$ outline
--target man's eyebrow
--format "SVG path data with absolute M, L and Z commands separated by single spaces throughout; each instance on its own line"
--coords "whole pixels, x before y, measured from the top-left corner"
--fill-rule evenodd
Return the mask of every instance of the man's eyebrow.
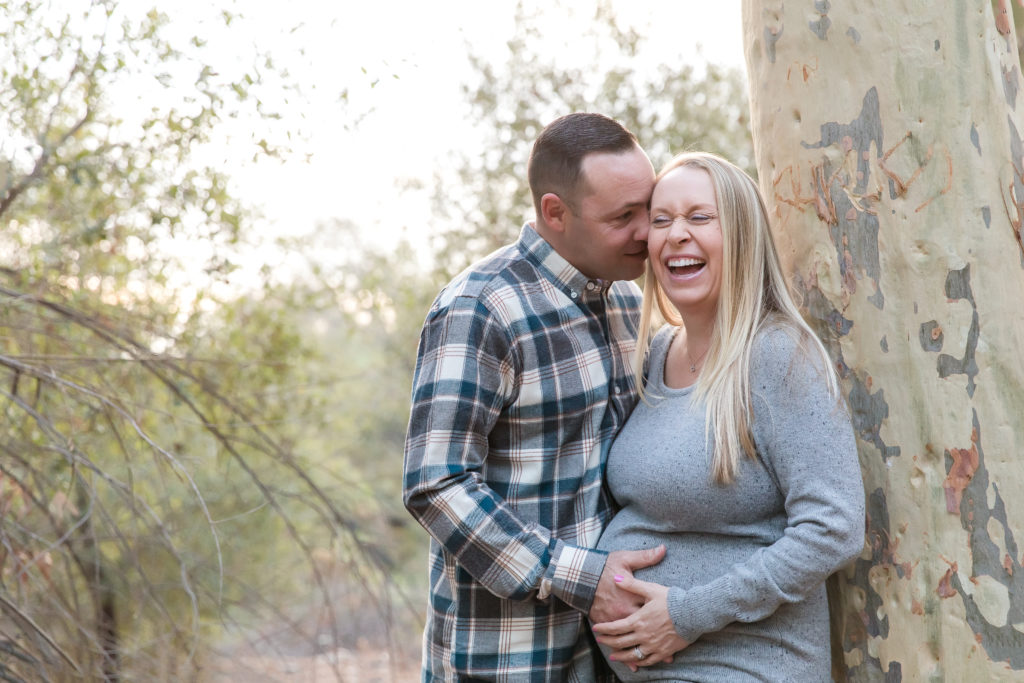
M 612 216 L 616 216 L 626 211 L 638 208 L 647 208 L 647 202 L 637 201 L 619 205 L 616 207 L 608 211 L 607 215 Z
M 648 207 L 648 203 L 647 199 L 642 201 L 638 201 L 630 202 L 620 205 L 620 210 L 625 209 L 636 207 Z

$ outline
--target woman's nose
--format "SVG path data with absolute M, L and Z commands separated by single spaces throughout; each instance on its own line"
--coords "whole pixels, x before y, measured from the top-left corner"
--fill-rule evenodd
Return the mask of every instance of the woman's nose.
M 689 224 L 684 216 L 678 216 L 673 221 L 669 233 L 669 238 L 675 242 L 684 242 L 689 240 L 691 236 L 689 229 Z

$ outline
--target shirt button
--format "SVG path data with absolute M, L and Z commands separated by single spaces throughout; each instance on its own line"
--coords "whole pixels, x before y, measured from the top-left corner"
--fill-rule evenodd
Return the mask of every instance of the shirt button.
M 570 294 L 571 298 L 575 299 L 578 296 L 576 292 L 574 291 L 573 290 Z
M 621 394 L 621 388 L 619 385 L 615 385 L 614 390 L 615 394 Z
M 589 281 L 586 286 L 587 291 L 593 291 L 596 289 L 596 285 L 593 281 Z

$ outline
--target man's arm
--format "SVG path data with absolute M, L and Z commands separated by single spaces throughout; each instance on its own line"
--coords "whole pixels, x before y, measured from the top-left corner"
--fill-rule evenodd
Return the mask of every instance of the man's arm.
M 488 438 L 505 406 L 515 399 L 518 388 L 518 360 L 509 332 L 478 299 L 457 297 L 429 316 L 422 331 L 413 389 L 413 402 L 405 450 L 404 501 L 411 514 L 475 579 L 499 597 L 518 600 L 554 596 L 585 613 L 589 612 L 605 563 L 606 553 L 570 545 L 554 538 L 549 529 L 521 520 L 512 507 L 485 482 L 482 474 L 488 453 Z

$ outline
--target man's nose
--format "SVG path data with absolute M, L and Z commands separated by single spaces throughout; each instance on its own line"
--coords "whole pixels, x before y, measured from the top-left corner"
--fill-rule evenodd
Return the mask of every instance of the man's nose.
M 650 226 L 649 215 L 645 212 L 638 220 L 638 224 L 634 232 L 634 239 L 637 241 L 641 241 L 645 242 L 648 241 Z

